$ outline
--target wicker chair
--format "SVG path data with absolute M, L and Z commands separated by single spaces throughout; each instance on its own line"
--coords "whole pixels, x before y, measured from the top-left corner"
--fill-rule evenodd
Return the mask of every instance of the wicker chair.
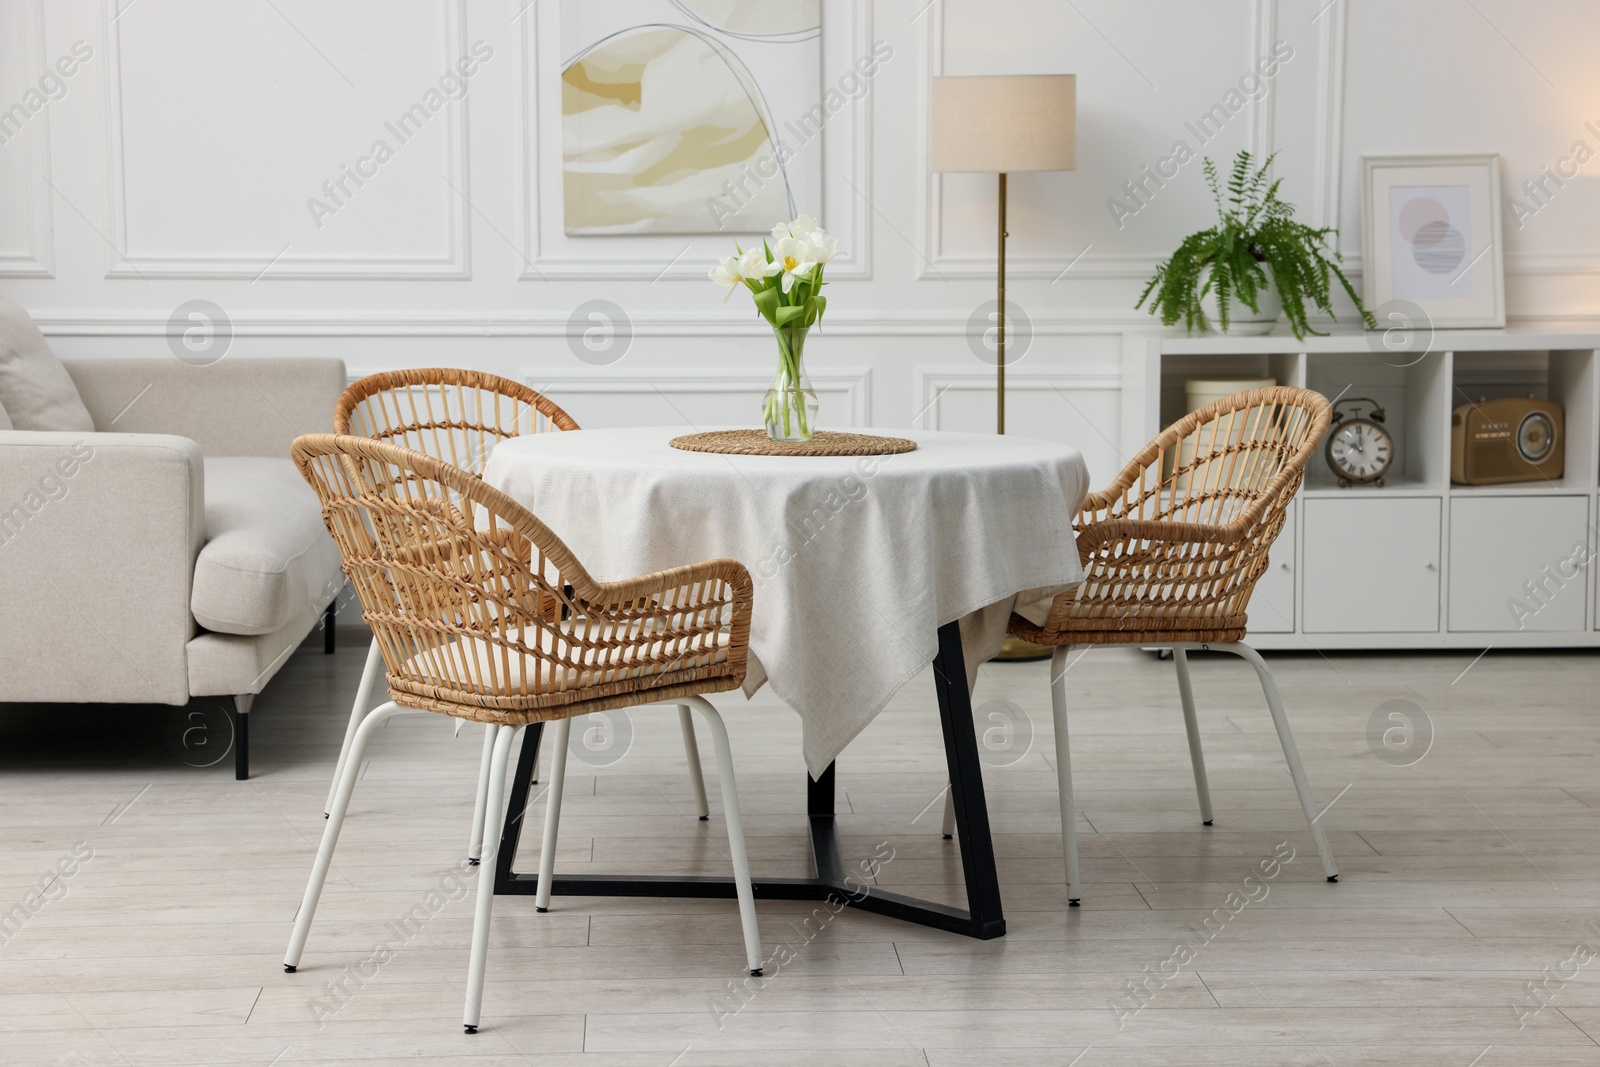
M 364 377 L 347 388 L 337 401 L 334 418 L 334 433 L 362 436 L 415 450 L 479 475 L 495 445 L 507 439 L 534 433 L 577 430 L 579 425 L 550 399 L 520 383 L 487 373 L 459 369 L 435 368 L 385 372 Z M 333 793 L 358 726 L 369 707 L 381 660 L 376 640 L 369 651 L 324 811 L 331 811 Z M 701 762 L 689 706 L 678 705 L 678 716 L 699 817 L 706 820 L 709 810 Z M 469 841 L 468 862 L 479 863 L 494 730 L 486 728 L 479 768 L 479 799 Z
M 1134 645 L 1172 649 L 1203 824 L 1212 825 L 1213 817 L 1186 653 L 1198 649 L 1229 652 L 1247 660 L 1259 676 L 1291 774 L 1329 883 L 1338 875 L 1273 677 L 1260 655 L 1246 643 L 1246 607 L 1304 475 L 1305 466 L 1330 426 L 1330 404 L 1322 395 L 1303 389 L 1276 387 L 1239 393 L 1199 409 L 1169 427 L 1141 451 L 1107 489 L 1087 498 L 1074 525 L 1086 581 L 1055 599 L 1042 625 L 1013 614 L 1008 631 L 1019 638 L 1052 648 L 1051 689 L 1069 905 L 1079 904 L 1080 884 L 1066 712 L 1065 655 L 1074 646 Z
M 548 908 L 567 736 L 572 718 L 589 712 L 662 702 L 689 704 L 701 713 L 713 735 L 748 967 L 759 975 L 761 951 L 727 731 L 705 694 L 737 689 L 745 676 L 752 603 L 752 580 L 742 564 L 717 559 L 621 582 L 596 583 L 558 538 L 528 510 L 470 473 L 420 453 L 351 435 L 308 435 L 295 440 L 292 459 L 320 497 L 325 523 L 338 544 L 383 658 L 391 700 L 363 716 L 346 760 L 284 961 L 287 973 L 297 969 L 366 749 L 374 730 L 396 713 L 435 712 L 487 724 L 494 732 L 483 841 L 489 859 L 499 843 L 507 762 L 518 732 L 529 722 L 555 722 L 556 745 L 541 855 L 538 907 Z M 494 888 L 493 863 L 480 867 L 464 1023 L 469 1034 L 478 1027 Z

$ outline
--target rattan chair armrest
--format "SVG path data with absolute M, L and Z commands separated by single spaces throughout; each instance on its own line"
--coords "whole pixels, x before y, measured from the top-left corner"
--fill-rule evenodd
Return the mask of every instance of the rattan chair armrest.
M 1224 526 L 1161 520 L 1111 519 L 1080 527 L 1076 536 L 1081 558 L 1087 559 L 1098 547 L 1124 540 L 1170 544 L 1231 544 L 1242 540 L 1247 536 L 1252 525 L 1235 523 Z
M 1150 466 L 1161 456 L 1161 448 L 1167 435 L 1163 434 L 1143 447 L 1126 465 L 1106 488 L 1088 495 L 1080 506 L 1083 512 L 1102 511 L 1115 511 L 1118 504 L 1124 501 L 1127 491 L 1142 480 Z
M 626 580 L 588 585 L 573 582 L 573 594 L 583 605 L 586 615 L 605 614 L 608 607 L 622 607 L 656 600 L 670 593 L 685 591 L 719 582 L 726 584 L 731 595 L 731 633 L 739 639 L 740 648 L 747 642 L 753 603 L 753 582 L 747 569 L 735 560 L 719 559 L 687 565 Z M 692 608 L 694 600 L 677 601 L 681 608 Z
M 1127 488 L 1120 479 L 1111 486 L 1098 492 L 1091 493 L 1085 498 L 1080 506 L 1080 513 L 1089 516 L 1102 512 L 1115 513 L 1118 503 L 1122 501 Z
M 1100 545 L 1125 535 L 1153 541 L 1223 544 L 1233 543 L 1246 538 L 1267 517 L 1270 507 L 1281 498 L 1291 498 L 1298 492 L 1302 479 L 1302 470 L 1286 469 L 1278 474 L 1263 492 L 1246 506 L 1230 523 L 1223 525 L 1186 522 L 1168 519 L 1138 519 L 1115 516 L 1098 519 L 1094 517 L 1097 510 L 1105 510 L 1104 504 L 1095 509 L 1086 501 L 1074 525 L 1080 547 L 1089 539 Z
M 742 678 L 747 655 L 753 607 L 753 583 L 747 569 L 736 561 L 719 558 L 621 581 L 595 584 L 589 587 L 573 583 L 574 608 L 592 624 L 599 622 L 617 646 L 630 647 L 648 657 L 660 654 L 663 631 L 636 621 L 640 615 L 660 612 L 669 618 L 668 629 L 695 631 L 703 636 L 691 638 L 691 644 L 702 645 L 707 638 L 726 645 L 728 658 Z
M 748 571 L 742 564 L 730 559 L 720 559 L 700 562 L 621 581 L 593 584 L 588 592 L 574 585 L 574 594 L 591 604 L 615 604 L 630 603 L 663 593 L 691 587 L 696 584 L 718 581 L 726 582 L 733 591 L 736 609 L 741 605 L 747 610 L 753 602 L 753 582 Z
M 1280 472 L 1260 495 L 1246 506 L 1230 523 L 1223 525 L 1192 523 L 1166 519 L 1135 519 L 1119 516 L 1117 505 L 1125 499 L 1115 487 L 1086 498 L 1074 523 L 1079 545 L 1083 545 L 1086 537 L 1097 537 L 1100 544 L 1127 534 L 1154 541 L 1209 543 L 1231 543 L 1242 539 L 1264 519 L 1273 503 L 1281 497 L 1292 497 L 1300 488 L 1303 471 L 1292 468 Z
M 608 582 L 597 582 L 544 523 L 496 489 L 480 482 L 470 492 L 480 500 L 494 499 L 520 535 L 528 538 L 557 570 L 583 614 L 593 617 L 608 615 L 608 607 L 621 610 L 663 597 L 667 594 L 719 581 L 727 585 L 732 595 L 731 635 L 740 650 L 747 644 L 753 600 L 753 581 L 745 566 L 731 559 L 708 560 L 634 578 Z M 691 610 L 695 604 L 691 599 L 676 602 L 675 609 Z

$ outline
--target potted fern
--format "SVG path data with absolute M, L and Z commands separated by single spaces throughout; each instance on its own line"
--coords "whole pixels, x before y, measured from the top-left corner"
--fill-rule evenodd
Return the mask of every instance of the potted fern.
M 1307 302 L 1332 318 L 1331 282 L 1335 277 L 1354 303 L 1368 329 L 1376 329 L 1376 322 L 1339 266 L 1340 254 L 1327 242 L 1338 230 L 1311 227 L 1293 220 L 1294 206 L 1277 198 L 1282 179 L 1269 181 L 1267 176 L 1275 155 L 1256 169 L 1250 152 L 1241 150 L 1233 163 L 1225 198 L 1214 162 L 1204 159 L 1205 178 L 1214 195 L 1219 216 L 1218 224 L 1189 236 L 1149 280 L 1135 307 L 1142 307 L 1150 300 L 1149 312 L 1170 327 L 1182 321 L 1188 331 L 1206 328 L 1229 335 L 1270 333 L 1281 312 L 1298 340 L 1318 332 L 1308 322 Z

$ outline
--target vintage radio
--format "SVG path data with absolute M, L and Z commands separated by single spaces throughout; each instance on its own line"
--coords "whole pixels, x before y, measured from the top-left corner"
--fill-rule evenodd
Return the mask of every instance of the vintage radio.
M 1529 397 L 1488 400 L 1465 404 L 1454 410 L 1451 429 L 1451 481 L 1457 484 L 1482 485 L 1561 478 L 1564 470 L 1564 417 L 1561 405 Z

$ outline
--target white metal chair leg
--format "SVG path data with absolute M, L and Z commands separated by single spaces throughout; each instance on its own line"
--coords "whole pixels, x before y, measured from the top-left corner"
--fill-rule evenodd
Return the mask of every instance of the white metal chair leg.
M 1257 652 L 1247 644 L 1236 642 L 1206 647 L 1230 652 L 1246 660 L 1255 669 L 1267 700 L 1290 773 L 1307 819 L 1313 840 L 1325 870 L 1327 881 L 1337 882 L 1338 873 L 1302 763 L 1271 671 Z
M 1058 777 L 1058 792 L 1066 873 L 1066 893 L 1070 907 L 1080 906 L 1081 882 L 1077 844 L 1076 813 L 1072 781 L 1065 681 L 1067 646 L 1058 646 L 1051 656 L 1051 692 L 1054 738 Z
M 298 966 L 348 807 L 362 759 L 373 732 L 392 715 L 414 711 L 389 701 L 366 715 L 358 727 L 339 779 L 322 838 L 284 960 L 285 972 L 294 973 Z
M 713 735 L 731 859 L 733 867 L 748 968 L 751 976 L 761 976 L 763 967 L 762 949 L 736 786 L 731 747 L 724 722 L 714 706 L 704 698 L 693 697 L 689 700 L 705 719 Z
M 498 730 L 497 726 L 491 723 L 485 725 L 473 820 L 468 852 L 469 865 L 479 865 L 482 853 L 486 813 L 492 758 Z
M 703 821 L 709 819 L 709 809 L 702 765 L 689 705 L 679 703 L 677 710 L 690 777 L 695 796 L 698 818 Z
M 953 838 L 955 831 L 955 812 L 953 802 L 953 791 L 947 787 L 942 827 L 942 835 L 945 840 L 949 840 Z
M 1201 739 L 1198 726 L 1190 672 L 1186 652 L 1182 647 L 1174 647 L 1172 651 L 1176 668 L 1178 683 L 1195 782 L 1203 824 L 1209 826 L 1213 824 L 1213 813 Z
M 326 818 L 331 812 L 335 795 L 355 734 L 367 712 L 375 680 L 382 664 L 381 651 L 377 641 L 373 640 L 370 645 L 362 676 L 360 681 L 340 753 L 324 808 Z
M 475 1033 L 479 1026 L 494 893 L 494 858 L 500 838 L 507 767 L 515 736 L 522 728 L 503 725 L 496 728 L 490 776 L 486 797 L 488 813 L 484 829 L 485 844 L 483 858 L 486 862 L 480 866 L 463 1025 L 466 1033 Z
M 555 721 L 552 733 L 551 767 L 546 802 L 545 822 L 541 849 L 536 898 L 536 910 L 543 913 L 548 910 L 553 884 L 554 862 L 563 792 L 571 724 L 570 717 Z

